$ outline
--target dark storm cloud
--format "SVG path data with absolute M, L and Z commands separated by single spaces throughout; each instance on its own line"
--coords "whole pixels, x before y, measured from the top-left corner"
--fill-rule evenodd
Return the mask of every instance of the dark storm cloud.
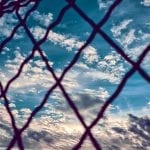
M 126 130 L 120 127 L 113 127 L 112 129 L 116 132 L 120 134 L 126 134 L 127 133 Z
M 103 102 L 103 101 L 99 99 L 101 98 L 94 96 L 93 96 L 86 94 L 82 94 L 78 95 L 78 98 L 79 96 L 78 101 L 76 101 L 77 106 L 81 109 L 87 109 L 92 107 L 96 105 L 97 104 L 102 104 Z
M 74 98 L 72 98 L 72 99 L 76 105 L 80 110 L 92 108 L 96 105 L 98 104 L 102 104 L 103 103 L 103 99 L 102 101 L 99 97 L 90 95 L 91 94 L 76 94 L 78 95 Z M 70 107 L 69 106 L 67 102 L 66 100 L 64 104 L 64 101 L 61 101 L 63 102 L 59 102 L 63 104 L 61 105 L 57 105 L 56 108 L 60 110 L 64 110 L 66 111 L 71 109 L 67 109 Z
M 131 114 L 129 114 L 129 118 L 132 125 L 133 124 L 137 126 L 138 124 L 141 128 L 142 129 L 147 132 L 149 133 L 149 137 L 150 135 L 150 119 L 147 117 L 143 117 L 145 118 L 135 116 Z
M 1 119 L 0 122 L 0 148 L 6 147 L 11 139 L 11 138 L 13 134 L 12 129 L 11 129 L 9 124 L 7 123 L 9 122 L 1 122 Z
M 118 134 L 120 134 L 120 136 L 123 136 L 122 143 L 127 143 L 125 144 L 130 145 L 131 149 L 144 150 L 148 150 L 150 147 L 150 118 L 146 117 L 138 117 L 132 114 L 130 114 L 128 115 L 129 119 L 128 125 L 127 129 L 122 128 L 121 126 L 119 127 L 112 127 L 112 131 L 113 130 Z
M 12 135 L 12 131 L 9 126 L 5 125 L 7 124 L 5 123 L 6 124 L 0 123 L 0 129 L 7 131 L 7 134 L 8 132 L 11 136 Z
M 150 118 L 146 117 L 138 117 L 131 114 L 129 114 L 130 123 L 129 130 L 130 131 L 134 133 L 136 135 L 138 136 L 136 137 L 140 137 L 142 141 L 142 146 L 145 147 L 149 147 L 150 149 L 150 140 L 147 139 L 150 139 Z
M 25 139 L 29 139 L 30 138 L 38 142 L 41 140 L 46 141 L 44 142 L 52 143 L 53 141 L 52 136 L 49 132 L 45 131 L 38 132 L 30 130 L 29 130 L 27 134 L 27 138 Z

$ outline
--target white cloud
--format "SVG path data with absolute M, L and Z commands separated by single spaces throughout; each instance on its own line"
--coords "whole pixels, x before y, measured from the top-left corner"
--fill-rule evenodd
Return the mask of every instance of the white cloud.
M 98 70 L 97 68 L 94 72 L 94 69 L 92 74 L 100 78 L 101 77 L 107 80 L 111 83 L 118 83 L 124 74 L 125 73 L 125 69 L 121 59 L 120 55 L 113 51 L 111 53 L 105 56 L 102 60 L 98 62 Z
M 122 21 L 122 22 L 115 26 L 113 25 L 112 29 L 111 30 L 115 38 L 119 43 L 125 52 L 131 59 L 136 60 L 137 60 L 138 57 L 147 46 L 149 42 L 149 34 L 148 34 L 141 29 L 140 30 L 135 28 L 135 29 L 131 26 L 128 25 L 132 22 L 133 22 L 132 26 L 134 24 L 133 20 L 131 19 L 126 19 Z M 149 66 L 148 64 L 147 57 L 146 58 L 143 66 L 146 68 L 146 66 Z M 136 43 L 139 42 L 140 44 Z M 149 67 L 146 69 L 148 70 Z
M 137 56 L 138 56 L 142 53 L 143 49 L 147 46 L 145 45 L 141 45 L 139 46 L 134 48 L 128 49 L 125 51 L 128 53 L 129 57 L 133 59 L 134 60 L 138 59 L 137 58 Z
M 118 78 L 117 77 L 116 78 L 114 74 L 106 73 L 105 73 L 101 71 L 99 71 L 95 69 L 91 70 L 90 72 L 86 72 L 85 76 L 83 77 L 92 78 L 94 80 L 107 80 L 112 83 L 114 83 L 118 82 Z
M 65 87 L 69 93 L 76 92 L 80 89 L 82 91 L 86 93 L 87 92 L 82 89 L 86 89 L 85 84 L 84 86 L 84 82 L 82 86 L 82 78 L 85 81 L 87 86 L 97 79 L 97 81 L 104 80 L 105 80 L 111 83 L 118 83 L 120 80 L 123 73 L 124 75 L 124 69 L 122 63 L 119 63 L 120 59 L 118 55 L 114 53 L 110 53 L 100 61 L 98 63 L 98 67 L 97 69 L 91 68 L 86 64 L 82 62 L 77 63 L 74 68 L 67 73 L 62 83 Z M 35 93 L 33 94 L 39 95 L 42 90 L 45 90 L 55 83 L 55 81 L 51 75 L 51 73 L 46 69 L 45 68 L 45 64 L 40 58 L 38 53 L 36 53 L 34 57 L 36 58 L 35 60 L 31 60 L 28 64 L 25 65 L 23 70 L 20 76 L 11 86 L 9 90 L 9 94 L 14 93 L 14 91 L 24 94 L 31 93 Z M 5 85 L 9 79 L 13 77 L 16 74 L 19 67 L 21 63 L 26 58 L 20 52 L 16 51 L 15 52 L 15 58 L 12 60 L 7 60 L 5 64 L 5 69 L 2 70 L 0 76 L 2 80 L 3 85 Z M 52 95 L 52 98 L 55 99 L 60 100 L 62 97 L 61 92 L 56 89 L 56 93 Z M 55 71 L 58 77 L 61 75 L 62 71 L 63 70 L 57 69 Z M 49 61 L 52 67 L 53 63 Z M 96 97 L 97 93 L 95 93 Z
M 47 27 L 52 21 L 53 19 L 53 14 L 51 13 L 46 14 L 42 14 L 38 11 L 34 11 L 32 15 L 33 19 L 37 21 L 39 23 L 41 24 L 39 25 L 43 25 Z
M 75 38 L 71 37 L 69 37 L 66 35 L 59 34 L 52 31 L 50 31 L 48 35 L 48 40 L 49 40 L 55 44 L 57 44 L 61 46 L 62 47 L 64 47 L 69 51 L 73 50 L 71 49 L 76 49 L 76 50 L 80 48 L 84 43 L 83 41 L 80 41 Z M 87 63 L 91 63 L 96 62 L 98 61 L 99 57 L 97 53 L 97 51 L 94 47 L 90 46 L 88 46 L 83 52 L 83 57 Z M 45 29 L 38 26 L 35 27 L 30 29 L 33 34 L 37 39 L 41 39 L 44 35 L 46 31 Z
M 39 54 L 35 54 L 36 60 L 30 60 L 30 62 L 24 66 L 23 70 L 19 78 L 16 80 L 14 82 L 11 86 L 10 91 L 13 90 L 15 90 L 25 93 L 28 91 L 37 92 L 35 89 L 38 85 L 44 88 L 49 87 L 54 81 L 51 75 L 45 68 L 45 63 L 40 59 Z M 12 78 L 17 72 L 22 62 L 24 61 L 25 57 L 19 51 L 15 51 L 15 58 L 11 60 L 10 59 L 6 61 L 5 66 L 2 71 L 0 75 L 0 76 L 2 80 L 0 81 L 4 84 L 2 85 L 6 85 L 6 84 L 10 78 Z M 52 67 L 53 63 L 49 61 L 49 63 Z M 25 88 L 24 90 L 22 89 Z M 28 88 L 29 87 L 31 88 Z
M 124 35 L 126 36 L 121 40 L 123 41 L 121 41 L 123 45 L 128 46 L 131 44 L 133 44 L 131 43 L 137 39 L 135 36 L 135 29 L 131 29 L 127 34 L 128 35 Z
M 82 69 L 80 70 L 85 70 L 89 69 L 88 65 L 82 62 L 78 62 L 80 63 L 76 63 L 75 66 L 77 68 Z
M 82 85 L 82 78 L 87 81 L 86 82 L 87 86 L 91 84 L 94 80 L 106 80 L 111 83 L 118 83 L 118 82 L 121 78 L 121 74 L 124 70 L 121 62 L 120 61 L 120 57 L 114 52 L 112 52 L 104 57 L 103 59 L 99 59 L 99 60 L 96 64 L 97 69 L 88 66 L 90 65 L 83 62 L 81 62 L 77 63 L 74 68 L 69 71 L 66 75 L 62 83 L 67 91 L 73 98 L 78 104 L 78 106 L 82 108 L 82 112 L 83 114 L 90 113 L 89 118 L 90 121 L 93 116 L 93 112 L 96 107 L 99 107 L 99 105 L 95 106 L 93 106 L 88 110 L 84 109 L 84 102 L 82 106 L 82 97 L 85 97 L 89 99 L 89 103 L 91 102 L 90 107 L 93 101 L 95 105 L 96 104 L 101 104 L 109 95 L 108 91 L 102 87 L 100 87 L 97 89 L 93 89 L 87 88 L 84 84 L 84 82 Z M 36 53 L 34 57 L 37 58 L 27 63 L 29 64 L 26 64 L 21 75 L 11 86 L 9 92 L 10 99 L 14 99 L 13 96 L 16 93 L 20 93 L 23 95 L 26 95 L 32 92 L 34 95 L 34 97 L 41 100 L 41 96 L 40 93 L 42 90 L 46 90 L 48 88 L 55 82 L 48 71 L 45 69 L 45 65 L 39 57 L 39 53 Z M 15 51 L 15 58 L 11 60 L 7 60 L 5 66 L 8 73 L 7 73 L 3 70 L 1 75 L 0 76 L 3 76 L 3 81 L 1 82 L 7 82 L 17 71 L 21 63 L 25 58 L 27 56 L 25 56 L 18 51 Z M 63 99 L 64 99 L 58 87 L 52 95 L 51 94 L 51 99 L 53 99 L 59 102 L 64 102 Z M 60 111 L 64 108 L 68 111 L 66 103 L 61 104 L 58 109 L 55 108 Z M 62 70 L 58 69 L 54 70 L 59 77 L 62 71 Z M 18 118 L 20 114 L 20 110 L 19 113 L 15 111 L 13 112 Z M 23 96 L 23 99 L 27 99 L 25 98 L 27 97 Z M 62 107 L 60 110 L 59 110 L 60 106 Z M 64 114 L 64 111 L 60 112 Z M 50 64 L 53 65 L 52 61 Z M 25 117 L 29 115 L 24 115 Z M 23 112 L 26 114 L 25 112 L 26 110 Z M 71 119 L 72 115 L 70 115 Z M 98 110 L 99 108 L 95 109 Z
M 1 36 L 3 36 L 8 37 L 10 34 L 12 30 L 12 26 L 15 22 L 16 24 L 16 20 L 15 20 L 8 15 L 6 15 L 2 17 L 0 21 L 0 32 Z
M 140 39 L 140 38 L 136 36 L 136 34 L 137 30 L 133 28 L 129 27 L 129 24 L 134 21 L 131 19 L 126 19 L 124 20 L 120 23 L 117 25 L 113 25 L 112 29 L 111 27 L 111 33 L 112 31 L 114 38 L 115 36 L 116 41 L 118 41 L 121 46 L 126 51 L 124 52 L 129 52 L 130 54 L 130 49 L 132 48 L 129 48 L 130 45 L 135 43 L 136 41 Z M 136 57 L 138 56 L 137 54 Z M 124 32 L 125 31 L 127 32 Z M 136 47 L 137 49 L 137 46 Z
M 111 5 L 113 1 L 111 0 L 107 1 L 109 0 L 105 1 L 101 0 L 98 0 L 99 9 L 101 10 L 102 9 L 106 9 Z
M 89 116 L 88 121 L 89 119 L 90 121 L 94 114 L 89 112 L 95 111 L 96 107 L 93 105 L 97 104 L 100 104 L 106 100 L 109 96 L 109 93 L 106 88 L 100 87 L 97 89 L 93 89 L 87 88 L 84 84 L 84 82 L 82 86 L 82 79 L 87 80 L 86 85 L 87 83 L 87 86 L 93 82 L 91 79 L 96 80 L 106 80 L 110 82 L 111 83 L 116 83 L 121 78 L 116 76 L 115 77 L 116 72 L 112 73 L 110 72 L 110 68 L 107 71 L 108 67 L 105 71 L 105 72 L 88 67 L 87 64 L 81 63 L 81 62 L 76 64 L 74 68 L 67 73 L 62 83 L 64 86 L 66 90 L 71 96 L 81 109 L 83 114 L 89 113 L 91 114 Z M 31 61 L 27 64 L 26 65 L 22 72 L 20 77 L 12 84 L 9 90 L 8 96 L 10 96 L 10 100 L 15 99 L 15 93 L 21 94 L 24 100 L 29 97 L 24 96 L 30 94 L 31 94 L 31 91 L 37 101 L 37 103 L 41 100 L 43 96 L 40 93 L 50 87 L 54 82 L 53 78 L 51 77 L 49 72 L 48 71 L 44 69 L 45 70 L 41 69 L 46 65 L 38 58 L 40 54 L 36 53 L 35 55 L 36 59 Z M 3 78 L 3 82 L 8 80 L 12 74 L 15 74 L 20 64 L 25 58 L 22 54 L 17 51 L 15 54 L 16 57 L 12 60 L 7 61 L 5 65 L 5 66 L 9 72 L 9 73 L 4 75 L 2 72 Z M 55 100 L 55 101 L 60 103 L 58 103 L 59 107 L 53 108 L 63 113 L 65 112 L 60 110 L 67 110 L 68 106 L 64 100 L 64 99 L 59 88 L 56 88 L 54 93 L 51 95 L 51 99 Z M 117 65 L 119 60 L 120 60 L 118 56 L 114 53 L 111 53 L 105 57 L 102 61 L 104 62 L 106 61 L 109 66 L 109 67 L 114 67 L 114 66 L 118 69 Z M 12 112 L 14 113 L 16 117 L 20 117 L 20 113 L 22 112 L 24 113 L 24 117 L 26 117 L 29 115 L 25 112 L 30 112 L 27 107 L 23 110 L 15 111 Z M 88 106 L 82 102 L 82 97 L 84 100 L 86 96 L 86 101 L 88 98 L 91 107 L 90 110 L 84 108 L 84 106 Z M 63 71 L 59 69 L 55 71 L 58 77 L 59 77 L 62 72 Z M 15 105 L 11 104 L 11 106 L 13 109 Z M 121 72 L 120 70 L 119 74 L 120 76 Z M 97 105 L 97 108 L 101 106 Z M 47 106 L 46 109 L 50 109 Z
M 17 25 L 18 21 L 15 17 L 15 15 L 13 14 L 6 14 L 2 16 L 0 20 L 0 36 L 2 39 L 7 37 L 10 36 L 11 33 L 14 27 Z M 17 39 L 22 38 L 23 34 L 22 36 L 22 33 L 20 33 L 20 29 L 15 33 L 14 38 Z
M 121 35 L 122 30 L 126 29 L 128 25 L 132 22 L 134 21 L 131 19 L 126 19 L 124 20 L 120 23 L 118 25 L 114 25 L 112 29 L 111 27 L 111 30 L 115 37 L 117 37 Z
M 94 97 L 95 96 L 99 98 L 104 101 L 107 99 L 105 98 L 108 98 L 110 96 L 107 90 L 101 87 L 101 89 L 100 87 L 97 91 L 90 89 L 84 89 L 84 92 Z
M 121 35 L 122 34 L 118 35 L 117 36 L 115 35 L 113 35 L 117 37 L 116 38 L 116 39 L 122 46 L 125 50 L 128 49 L 128 48 L 131 44 L 137 40 L 139 39 L 135 36 L 135 29 L 131 29 L 126 33 L 124 33 Z
M 142 0 L 141 3 L 143 5 L 147 7 L 149 7 L 150 5 L 150 0 Z

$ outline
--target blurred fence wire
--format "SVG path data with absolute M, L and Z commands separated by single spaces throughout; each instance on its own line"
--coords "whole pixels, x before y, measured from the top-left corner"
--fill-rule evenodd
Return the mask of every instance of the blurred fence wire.
M 74 0 L 66 0 L 67 5 L 62 8 L 56 20 L 48 26 L 45 34 L 43 38 L 37 41 L 33 35 L 30 31 L 27 25 L 26 21 L 33 11 L 35 11 L 40 4 L 41 0 L 14 0 L 16 1 L 0 0 L 0 17 L 6 14 L 12 13 L 16 14 L 18 20 L 18 24 L 14 27 L 10 35 L 3 40 L 0 44 L 0 52 L 2 52 L 3 48 L 12 40 L 15 34 L 20 27 L 23 27 L 27 35 L 30 39 L 33 45 L 30 55 L 27 56 L 20 66 L 17 73 L 8 81 L 5 87 L 0 82 L 0 98 L 4 98 L 4 104 L 9 115 L 11 120 L 11 124 L 14 132 L 14 134 L 7 148 L 8 150 L 13 148 L 16 143 L 20 150 L 23 150 L 24 148 L 22 137 L 23 132 L 28 128 L 34 116 L 42 109 L 44 105 L 47 101 L 49 97 L 56 88 L 59 87 L 63 94 L 63 95 L 70 106 L 81 123 L 85 130 L 81 137 L 79 142 L 75 145 L 74 145 L 72 149 L 79 149 L 88 135 L 94 147 L 98 150 L 102 149 L 101 146 L 92 133 L 91 130 L 98 122 L 103 116 L 105 112 L 108 107 L 116 98 L 120 93 L 129 79 L 135 72 L 139 72 L 140 75 L 150 84 L 150 77 L 140 66 L 143 60 L 147 54 L 150 50 L 150 44 L 144 49 L 136 62 L 130 59 L 125 53 L 122 48 L 117 45 L 102 29 L 102 26 L 107 22 L 115 8 L 123 1 L 121 0 L 115 0 L 113 4 L 109 8 L 103 18 L 97 23 L 96 23 L 83 12 L 78 6 Z M 80 113 L 80 111 L 74 103 L 70 96 L 67 93 L 67 92 L 62 84 L 62 81 L 67 72 L 69 72 L 71 68 L 75 65 L 79 58 L 82 52 L 94 39 L 97 34 L 101 36 L 109 45 L 115 49 L 117 53 L 121 55 L 127 62 L 131 64 L 132 68 L 125 74 L 122 80 L 118 86 L 116 90 L 106 101 L 100 110 L 98 114 L 89 126 L 86 125 L 84 119 Z M 10 86 L 20 75 L 24 67 L 34 56 L 35 52 L 38 52 L 44 63 L 45 63 L 48 70 L 52 75 L 55 81 L 55 84 L 51 86 L 45 95 L 41 102 L 32 112 L 25 123 L 21 128 L 18 128 L 13 114 L 11 110 L 9 105 L 9 101 L 6 95 Z M 41 46 L 46 40 L 50 31 L 60 24 L 65 14 L 69 9 L 75 10 L 82 18 L 86 22 L 91 26 L 92 30 L 88 38 L 84 44 L 77 50 L 77 52 L 69 64 L 63 71 L 60 77 L 58 78 L 55 73 L 52 67 L 50 66 L 48 58 L 45 56 L 41 47 Z M 21 15 L 19 9 L 27 6 L 32 3 L 32 7 L 27 11 L 23 17 Z

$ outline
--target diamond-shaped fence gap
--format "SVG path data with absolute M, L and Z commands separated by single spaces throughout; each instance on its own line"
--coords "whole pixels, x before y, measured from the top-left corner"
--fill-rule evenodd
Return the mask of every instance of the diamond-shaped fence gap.
M 99 120 L 103 118 L 105 113 L 107 110 L 111 105 L 111 104 L 115 99 L 116 98 L 117 98 L 123 89 L 129 79 L 135 72 L 133 69 L 130 69 L 123 78 L 119 85 L 118 86 L 116 90 L 104 104 L 101 109 L 100 109 L 98 114 L 96 118 L 92 121 L 91 125 L 89 126 L 91 130 L 96 124 L 97 124 Z M 80 143 L 77 144 L 77 147 L 81 146 L 83 143 L 86 137 L 88 132 L 86 131 L 85 131 L 80 140 Z M 141 59 L 142 61 L 142 56 L 141 58 L 138 62 L 140 62 Z
M 10 102 L 14 103 L 16 106 L 16 115 L 19 117 L 15 120 L 22 120 L 21 123 L 22 126 L 22 123 L 26 122 L 26 120 L 29 116 L 33 109 L 40 103 L 48 89 L 54 84 L 54 80 L 52 77 L 52 76 L 47 69 L 44 62 L 41 59 L 39 55 L 40 54 L 36 52 L 32 60 L 31 60 L 26 64 L 25 65 L 19 77 L 13 82 L 11 84 L 6 95 L 10 97 Z M 52 62 L 49 61 L 50 65 L 52 65 Z
M 59 88 L 56 88 L 52 95 L 49 97 L 48 101 L 45 105 L 40 112 L 40 116 L 37 118 L 33 119 L 33 120 L 29 127 L 23 133 L 23 138 L 24 144 L 26 148 L 45 148 L 51 147 L 51 149 L 70 148 L 71 149 L 73 145 L 76 145 L 79 141 L 79 139 L 81 135 L 84 131 L 84 129 L 76 116 L 64 98 Z

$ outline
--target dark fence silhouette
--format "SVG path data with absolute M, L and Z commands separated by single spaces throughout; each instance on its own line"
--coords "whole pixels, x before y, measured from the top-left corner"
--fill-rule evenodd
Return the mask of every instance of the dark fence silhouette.
M 0 98 L 4 98 L 4 104 L 8 113 L 10 117 L 13 130 L 14 134 L 7 148 L 8 150 L 14 147 L 15 144 L 17 144 L 19 149 L 23 150 L 24 148 L 22 137 L 22 133 L 27 129 L 33 118 L 43 107 L 46 102 L 47 102 L 48 98 L 52 93 L 56 87 L 59 87 L 63 94 L 66 100 L 85 129 L 85 131 L 82 135 L 79 142 L 71 149 L 79 149 L 83 143 L 88 135 L 94 147 L 99 150 L 102 149 L 100 145 L 96 139 L 91 132 L 91 129 L 97 124 L 100 119 L 102 119 L 105 112 L 108 107 L 116 98 L 120 93 L 124 87 L 129 78 L 137 71 L 138 71 L 141 76 L 150 84 L 150 77 L 140 66 L 143 60 L 147 54 L 150 50 L 150 45 L 147 46 L 143 51 L 136 62 L 132 60 L 124 53 L 123 49 L 118 46 L 101 28 L 108 20 L 110 16 L 113 11 L 123 0 L 116 0 L 110 7 L 104 16 L 97 24 L 86 15 L 77 5 L 74 0 L 66 0 L 67 4 L 66 6 L 62 8 L 56 20 L 48 26 L 46 33 L 43 38 L 38 41 L 36 41 L 34 37 L 30 31 L 26 23 L 27 19 L 33 11 L 37 9 L 40 4 L 41 0 L 18 0 L 14 1 L 2 0 L 0 2 L 0 17 L 7 13 L 15 13 L 19 21 L 19 23 L 15 26 L 10 35 L 10 36 L 3 40 L 0 44 L 0 53 L 6 44 L 11 41 L 15 34 L 17 30 L 21 27 L 23 27 L 26 33 L 30 39 L 33 44 L 33 48 L 30 54 L 22 63 L 17 73 L 14 77 L 9 80 L 5 87 L 0 82 L 0 91 L 1 93 Z M 83 50 L 92 42 L 94 37 L 98 34 L 111 46 L 128 62 L 133 66 L 124 76 L 122 80 L 118 86 L 115 92 L 109 97 L 100 110 L 98 114 L 89 126 L 87 126 L 80 112 L 76 106 L 73 101 L 67 93 L 61 83 L 65 75 L 75 64 L 78 60 Z M 54 85 L 50 87 L 40 104 L 34 109 L 24 125 L 20 128 L 17 127 L 15 119 L 13 115 L 9 106 L 9 101 L 6 95 L 10 86 L 20 75 L 26 63 L 28 63 L 34 56 L 35 52 L 39 52 L 40 56 L 45 63 L 47 68 L 52 75 L 55 81 L 56 81 Z M 42 50 L 40 46 L 44 43 L 47 38 L 49 31 L 53 29 L 60 23 L 64 16 L 64 14 L 70 9 L 74 9 L 93 29 L 87 40 L 77 52 L 69 64 L 64 70 L 59 78 L 56 75 L 53 69 L 48 62 L 48 58 L 44 55 Z M 22 7 L 26 7 L 29 3 L 33 3 L 33 6 L 28 10 L 23 18 L 19 13 L 19 9 Z

